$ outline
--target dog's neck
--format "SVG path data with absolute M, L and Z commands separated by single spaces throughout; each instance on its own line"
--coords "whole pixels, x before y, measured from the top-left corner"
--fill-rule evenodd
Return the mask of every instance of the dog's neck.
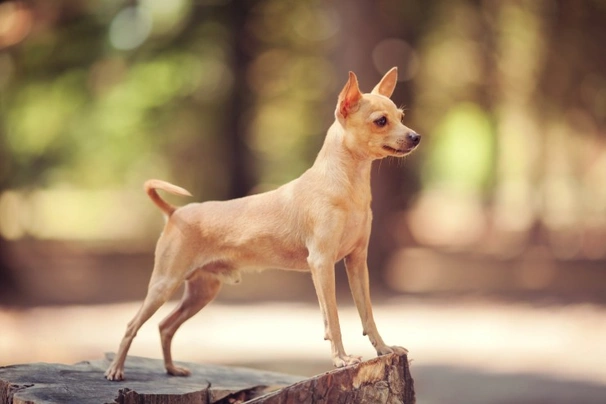
M 351 199 L 365 205 L 370 203 L 371 196 L 370 187 L 370 177 L 371 173 L 372 159 L 358 155 L 346 147 L 345 142 L 346 131 L 337 120 L 328 131 L 323 145 L 311 169 L 311 170 L 319 172 L 327 179 L 332 189 L 337 192 L 342 191 L 353 197 Z

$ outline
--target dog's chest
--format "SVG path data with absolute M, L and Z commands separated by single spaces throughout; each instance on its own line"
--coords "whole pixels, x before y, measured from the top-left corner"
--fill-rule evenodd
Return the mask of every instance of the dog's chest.
M 350 253 L 352 249 L 361 242 L 368 238 L 368 233 L 370 230 L 370 223 L 372 216 L 370 209 L 366 209 L 362 210 L 355 210 L 349 213 L 346 220 L 341 239 L 339 255 L 344 256 Z

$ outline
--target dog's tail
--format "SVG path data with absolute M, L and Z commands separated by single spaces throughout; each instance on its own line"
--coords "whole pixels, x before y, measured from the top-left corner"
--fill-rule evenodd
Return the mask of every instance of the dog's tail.
M 183 188 L 177 186 L 164 181 L 155 179 L 152 179 L 145 182 L 144 187 L 145 191 L 151 199 L 166 215 L 170 217 L 177 208 L 162 199 L 157 193 L 156 189 L 160 189 L 167 192 L 177 195 L 184 196 L 192 196 L 188 191 Z

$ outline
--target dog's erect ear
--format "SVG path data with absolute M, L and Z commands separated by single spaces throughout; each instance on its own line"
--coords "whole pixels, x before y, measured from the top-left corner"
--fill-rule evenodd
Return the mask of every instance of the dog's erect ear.
M 350 71 L 348 81 L 341 92 L 338 99 L 336 114 L 341 117 L 346 118 L 352 113 L 356 111 L 359 107 L 359 102 L 362 98 L 362 94 L 359 89 L 357 77 L 354 73 Z
M 371 93 L 374 94 L 379 94 L 387 97 L 391 97 L 395 88 L 397 80 L 397 67 L 394 67 L 388 71 L 381 80 L 374 88 Z

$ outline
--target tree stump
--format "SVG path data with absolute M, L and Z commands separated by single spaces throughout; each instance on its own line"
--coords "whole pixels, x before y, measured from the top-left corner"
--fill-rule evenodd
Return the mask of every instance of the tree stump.
M 182 363 L 193 371 L 191 377 L 175 377 L 164 374 L 162 360 L 134 357 L 128 357 L 126 364 L 126 380 L 121 382 L 106 381 L 103 375 L 113 355 L 109 354 L 104 360 L 82 362 L 72 365 L 38 363 L 0 367 L 0 404 L 36 404 L 40 403 L 83 404 L 117 403 L 122 404 L 229 404 L 248 403 L 252 404 L 339 403 L 391 403 L 411 404 L 415 402 L 414 390 L 406 356 L 389 355 L 378 357 L 360 364 L 338 369 L 307 379 L 303 377 L 250 369 L 215 365 Z
M 349 403 L 388 404 L 415 404 L 414 382 L 410 373 L 407 357 L 391 354 L 382 356 L 354 365 L 324 373 L 283 388 L 279 390 L 245 402 L 249 404 L 343 404 Z

